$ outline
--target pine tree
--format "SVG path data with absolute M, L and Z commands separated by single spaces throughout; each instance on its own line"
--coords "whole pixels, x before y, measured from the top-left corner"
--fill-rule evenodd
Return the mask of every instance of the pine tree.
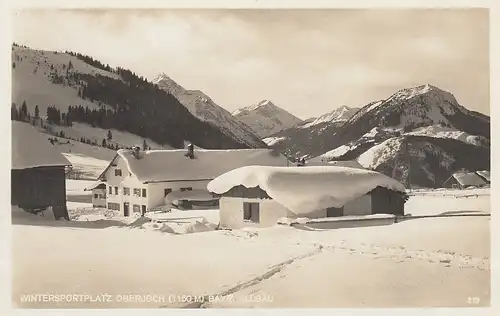
M 23 101 L 21 108 L 19 117 L 20 119 L 20 120 L 24 121 L 26 120 L 28 116 L 27 105 L 26 106 L 26 101 Z
M 18 120 L 19 118 L 19 114 L 15 103 L 12 103 L 11 110 L 11 120 Z
M 73 67 L 73 65 L 70 59 L 68 66 L 68 69 L 72 69 Z
M 107 147 L 106 139 L 103 139 L 102 142 L 102 147 Z
M 143 149 L 145 152 L 148 148 L 148 145 L 145 139 L 143 141 Z
M 35 107 L 35 118 L 39 118 L 39 109 L 37 104 Z
M 112 140 L 112 134 L 110 130 L 108 130 L 107 136 L 107 140 L 110 141 Z

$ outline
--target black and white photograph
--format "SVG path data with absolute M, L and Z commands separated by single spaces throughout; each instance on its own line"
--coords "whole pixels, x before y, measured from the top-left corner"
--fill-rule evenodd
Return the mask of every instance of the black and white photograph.
M 10 123 L 10 181 L 9 220 L 11 309 L 125 309 L 438 308 L 489 308 L 493 305 L 490 189 L 492 166 L 490 108 L 491 15 L 488 7 L 275 8 L 116 8 L 12 7 L 10 11 Z

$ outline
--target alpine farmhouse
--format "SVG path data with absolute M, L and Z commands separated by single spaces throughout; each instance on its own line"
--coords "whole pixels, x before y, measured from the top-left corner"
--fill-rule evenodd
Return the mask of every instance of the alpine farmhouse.
M 119 150 L 108 166 L 97 179 L 105 183 L 107 192 L 107 209 L 119 211 L 125 216 L 129 216 L 133 213 L 145 213 L 154 208 L 165 204 L 165 198 L 169 193 L 178 191 L 185 192 L 195 190 L 202 190 L 207 191 L 207 184 L 218 176 L 231 170 L 250 165 L 277 166 L 285 166 L 287 162 L 285 157 L 276 153 L 271 149 L 252 149 L 216 150 L 194 149 L 191 144 L 187 150 L 158 150 L 142 151 L 138 146 L 131 149 L 123 149 Z

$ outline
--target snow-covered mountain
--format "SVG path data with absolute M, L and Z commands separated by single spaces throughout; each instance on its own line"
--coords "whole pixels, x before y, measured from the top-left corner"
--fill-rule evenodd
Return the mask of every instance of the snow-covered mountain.
M 74 140 L 101 147 L 104 139 L 108 148 L 111 142 L 113 149 L 141 145 L 145 142 L 152 148 L 181 148 L 186 141 L 205 148 L 235 148 L 262 147 L 267 146 L 257 137 L 253 135 L 253 142 L 236 137 L 219 127 L 207 124 L 190 113 L 178 99 L 165 94 L 154 84 L 124 68 L 112 68 L 90 57 L 78 53 L 38 50 L 16 44 L 12 45 L 12 120 L 23 110 L 23 121 L 32 120 L 38 110 L 37 124 L 51 133 L 58 134 L 63 133 Z M 108 143 L 107 130 L 112 130 L 115 137 Z M 209 98 L 199 92 L 192 92 L 197 99 Z M 70 106 L 73 111 L 69 125 L 69 117 Z M 49 120 L 49 111 L 54 115 Z M 118 140 L 118 134 L 123 136 Z
M 297 124 L 294 128 L 309 128 L 320 124 L 339 123 L 344 123 L 352 117 L 360 108 L 352 108 L 345 106 L 336 109 L 331 112 L 322 115 L 316 118 L 312 118 L 301 124 Z
M 249 126 L 238 120 L 228 111 L 218 105 L 208 96 L 200 90 L 187 90 L 178 84 L 165 73 L 160 73 L 151 82 L 176 97 L 192 114 L 202 120 L 217 126 L 227 135 L 239 140 L 247 144 L 252 147 L 264 147 L 265 145 L 254 133 Z
M 291 127 L 302 122 L 302 120 L 283 109 L 275 105 L 270 100 L 264 100 L 256 104 L 234 111 L 232 115 L 242 122 L 249 126 L 259 137 L 264 138 Z
M 285 148 L 290 150 L 294 153 L 301 154 L 310 155 L 310 152 L 301 150 L 302 144 L 310 144 L 318 135 L 322 135 L 327 130 L 331 132 L 337 129 L 350 119 L 353 115 L 359 111 L 359 108 L 353 108 L 346 106 L 342 106 L 334 110 L 318 117 L 313 117 L 295 125 L 295 126 L 274 134 L 262 140 L 270 146 L 276 146 L 279 148 Z
M 460 105 L 451 93 L 431 85 L 423 85 L 398 91 L 386 99 L 372 102 L 363 107 L 340 125 L 327 126 L 299 139 L 295 137 L 292 143 L 289 138 L 284 139 L 282 134 L 272 135 L 276 140 L 272 146 L 283 151 L 287 149 L 293 154 L 313 156 L 312 162 L 335 160 L 358 160 L 363 166 L 383 172 L 390 176 L 394 176 L 404 182 L 410 181 L 414 184 L 431 187 L 441 186 L 453 173 L 463 168 L 471 170 L 490 170 L 490 120 L 488 116 L 477 112 L 471 111 Z

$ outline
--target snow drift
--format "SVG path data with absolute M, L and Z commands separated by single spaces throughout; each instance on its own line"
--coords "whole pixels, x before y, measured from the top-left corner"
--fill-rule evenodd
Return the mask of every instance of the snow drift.
M 209 191 L 218 194 L 224 194 L 234 187 L 241 185 L 248 188 L 259 187 L 277 202 L 283 205 L 297 215 L 309 213 L 313 211 L 330 207 L 342 207 L 348 202 L 365 194 L 380 186 L 396 191 L 405 193 L 405 187 L 399 182 L 380 173 L 368 170 L 343 167 L 326 166 L 292 167 L 246 166 L 226 173 L 209 182 L 207 187 Z

